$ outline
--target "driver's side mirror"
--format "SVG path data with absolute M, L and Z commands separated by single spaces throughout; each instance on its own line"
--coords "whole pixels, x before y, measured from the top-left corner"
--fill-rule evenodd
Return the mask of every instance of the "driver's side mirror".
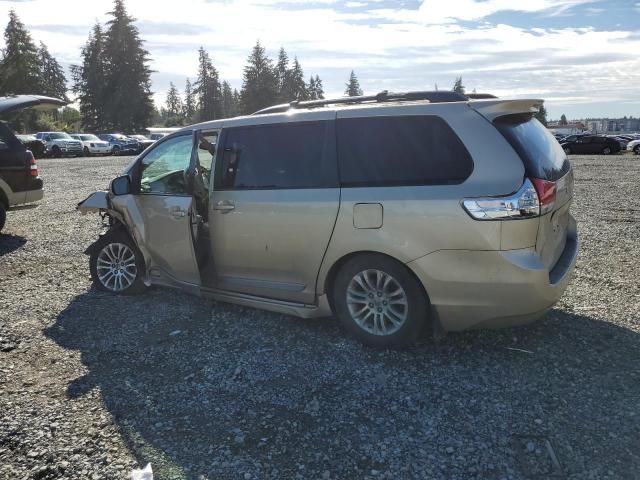
M 125 195 L 131 193 L 131 178 L 127 175 L 123 175 L 112 180 L 111 185 L 111 190 L 114 195 Z

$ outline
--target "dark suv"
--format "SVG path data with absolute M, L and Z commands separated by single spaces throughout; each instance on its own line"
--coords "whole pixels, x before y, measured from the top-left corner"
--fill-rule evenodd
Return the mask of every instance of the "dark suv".
M 5 226 L 6 212 L 11 206 L 35 202 L 43 198 L 43 181 L 38 175 L 38 170 L 33 153 L 17 138 L 5 122 L 0 121 L 0 231 Z M 66 103 L 57 99 L 39 96 L 19 95 L 20 96 L 0 97 L 0 115 L 5 115 L 22 109 L 34 107 L 39 108 L 56 108 Z
M 597 135 L 577 135 L 566 137 L 561 143 L 561 145 L 566 154 L 604 154 L 606 155 L 620 152 L 621 148 L 620 143 L 613 138 Z

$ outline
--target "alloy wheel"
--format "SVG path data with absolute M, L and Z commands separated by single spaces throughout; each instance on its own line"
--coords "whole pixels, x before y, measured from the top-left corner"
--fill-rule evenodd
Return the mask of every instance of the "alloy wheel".
M 98 255 L 96 268 L 98 279 L 106 289 L 115 292 L 121 292 L 129 288 L 135 282 L 138 273 L 134 251 L 128 245 L 121 243 L 110 243 L 105 245 Z
M 409 303 L 406 292 L 395 278 L 382 270 L 369 269 L 357 273 L 349 282 L 346 293 L 346 300 L 349 312 L 352 318 L 360 328 L 371 334 L 381 336 L 391 335 L 399 330 L 407 320 Z

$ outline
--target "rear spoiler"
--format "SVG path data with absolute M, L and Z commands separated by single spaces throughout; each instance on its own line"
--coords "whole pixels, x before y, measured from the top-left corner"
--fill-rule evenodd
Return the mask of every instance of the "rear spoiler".
M 530 99 L 510 100 L 488 99 L 486 100 L 477 100 L 469 102 L 470 107 L 474 109 L 491 122 L 501 116 L 517 114 L 536 114 L 545 101 L 541 99 Z

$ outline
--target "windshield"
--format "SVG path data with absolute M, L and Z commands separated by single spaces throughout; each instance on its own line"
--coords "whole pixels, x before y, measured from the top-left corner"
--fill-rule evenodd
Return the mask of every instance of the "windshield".
M 141 135 L 130 135 L 130 139 L 131 138 L 139 140 L 147 140 L 147 138 L 145 136 Z
M 61 132 L 59 133 L 51 133 L 50 136 L 51 139 L 71 139 L 70 135 L 66 133 Z
M 113 134 L 112 137 L 119 140 L 127 140 L 127 137 L 125 135 L 121 134 Z
M 83 135 L 78 135 L 79 138 L 84 141 L 96 141 L 100 139 L 96 136 L 92 134 L 81 134 Z

